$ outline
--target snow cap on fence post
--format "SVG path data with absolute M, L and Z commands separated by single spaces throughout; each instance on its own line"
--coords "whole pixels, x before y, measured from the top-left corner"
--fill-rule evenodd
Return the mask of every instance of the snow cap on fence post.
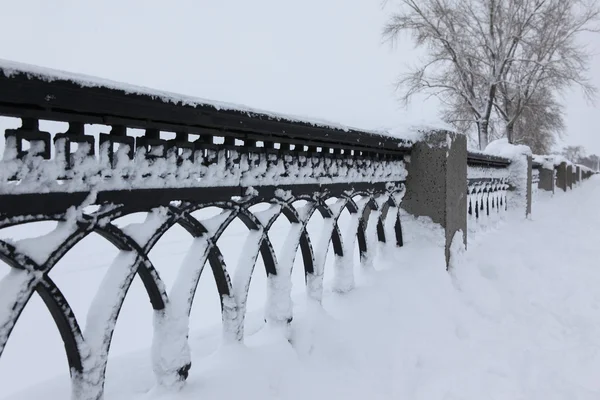
M 456 232 L 462 232 L 463 243 L 466 247 L 467 217 L 467 155 L 466 136 L 446 130 L 430 130 L 422 133 L 421 141 L 416 141 L 412 148 L 407 170 L 406 193 L 402 201 L 403 207 L 406 211 L 416 216 L 426 216 L 431 218 L 433 222 L 441 224 L 445 231 L 445 248 L 446 266 L 449 266 L 450 247 Z
M 508 168 L 509 172 L 509 183 L 512 190 L 507 200 L 509 209 L 519 209 L 524 210 L 526 218 L 531 214 L 532 194 L 532 150 L 527 146 L 510 144 L 506 138 L 502 138 L 489 143 L 484 152 L 488 154 L 508 158 L 511 162 Z

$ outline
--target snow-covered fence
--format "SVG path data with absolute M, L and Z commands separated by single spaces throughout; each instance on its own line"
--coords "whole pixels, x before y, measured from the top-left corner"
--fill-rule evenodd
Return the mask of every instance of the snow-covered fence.
M 11 267 L 11 272 L 0 281 L 0 356 L 24 307 L 36 292 L 50 312 L 63 339 L 71 374 L 73 399 L 97 400 L 103 397 L 104 378 L 110 344 L 119 313 L 135 274 L 142 279 L 155 314 L 153 356 L 154 371 L 160 386 L 180 386 L 191 368 L 188 341 L 188 320 L 199 278 L 208 261 L 221 299 L 224 341 L 242 341 L 248 289 L 257 259 L 262 256 L 268 279 L 266 323 L 285 328 L 292 318 L 291 291 L 291 270 L 297 254 L 302 254 L 308 297 L 318 305 L 322 297 L 324 266 L 330 244 L 335 254 L 334 289 L 343 292 L 354 287 L 352 249 L 357 241 L 362 264 L 368 268 L 374 241 L 403 243 L 399 211 L 406 175 L 404 158 L 410 150 L 409 141 L 218 104 L 51 71 L 0 63 L 0 116 L 21 119 L 20 127 L 5 132 L 4 155 L 0 163 L 0 229 L 37 221 L 59 221 L 56 229 L 48 234 L 26 240 L 0 240 L 0 259 Z M 100 234 L 120 251 L 103 280 L 88 313 L 85 328 L 48 274 L 75 245 L 92 233 Z M 171 289 L 167 289 L 147 255 L 166 232 L 177 223 L 196 239 Z M 237 217 L 249 230 L 235 276 L 224 262 L 223 251 L 217 243 L 224 231 Z M 283 249 L 277 255 L 267 233 L 281 214 L 291 223 Z M 322 237 L 311 237 L 306 227 L 313 213 L 319 213 L 325 221 Z M 113 222 L 118 218 L 138 212 L 148 212 L 145 222 L 120 228 Z M 219 207 L 223 212 L 205 221 L 193 216 L 194 211 L 209 207 Z M 64 131 L 54 134 L 41 129 L 40 120 L 63 122 Z M 337 222 L 342 210 L 349 210 L 351 222 L 348 232 L 341 232 Z M 265 202 L 265 210 L 254 213 L 250 207 Z M 103 126 L 101 133 L 92 129 L 95 123 Z
M 539 178 L 537 181 L 537 188 L 547 191 L 554 192 L 556 186 L 565 192 L 572 187 L 573 183 L 578 183 L 591 177 L 595 172 L 591 169 L 583 165 L 573 164 L 561 156 L 555 155 L 534 155 L 533 169 L 534 177 L 538 174 Z
M 479 221 L 488 218 L 493 214 L 496 214 L 507 210 L 507 193 L 510 188 L 509 179 L 509 169 L 510 161 L 504 158 L 478 153 L 469 153 L 467 160 L 468 170 L 468 185 L 467 194 L 468 196 L 467 205 L 469 221 Z
M 581 179 L 583 180 L 588 179 L 597 172 L 588 167 L 584 166 L 580 166 L 581 170 Z
M 530 214 L 532 193 L 539 187 L 553 190 L 554 178 L 564 191 L 572 181 L 591 176 L 591 170 L 561 162 L 546 165 L 533 162 L 528 148 L 493 142 L 489 153 L 468 153 L 465 136 L 439 129 L 426 130 L 415 143 L 375 132 L 359 131 L 321 122 L 314 122 L 73 75 L 0 62 L 0 117 L 13 118 L 14 128 L 6 130 L 0 169 L 0 230 L 43 220 L 59 222 L 53 232 L 22 240 L 0 239 L 0 258 L 12 271 L 0 280 L 0 358 L 21 313 L 36 292 L 49 310 L 63 340 L 70 369 L 73 400 L 99 400 L 103 397 L 104 379 L 110 345 L 119 313 L 136 274 L 142 280 L 154 312 L 153 367 L 159 385 L 178 388 L 191 369 L 188 341 L 189 317 L 201 274 L 208 262 L 220 297 L 224 342 L 243 342 L 249 286 L 260 255 L 268 279 L 265 321 L 285 333 L 292 318 L 291 273 L 296 259 L 301 255 L 308 298 L 313 305 L 321 302 L 325 264 L 330 246 L 333 251 L 333 289 L 342 293 L 354 288 L 353 250 L 356 243 L 360 265 L 370 269 L 376 241 L 403 246 L 400 205 L 411 214 L 425 216 L 442 225 L 446 236 L 446 262 L 449 266 L 450 247 L 458 233 L 465 242 L 469 223 L 482 223 L 510 209 L 521 209 Z M 85 328 L 49 273 L 80 242 L 93 233 L 100 235 L 120 251 L 105 275 L 87 314 Z M 195 239 L 169 291 L 148 256 L 165 233 L 177 223 Z M 225 263 L 228 248 L 219 246 L 219 239 L 236 218 L 249 230 L 236 269 Z M 268 233 L 281 216 L 290 223 L 282 248 L 276 252 Z M 145 222 L 119 227 L 115 220 L 141 212 L 146 214 Z M 323 228 L 316 237 L 309 235 L 309 222 L 316 213 L 323 218 Z M 214 207 L 221 212 L 209 218 L 199 218 L 195 212 Z M 349 228 L 342 231 L 337 220 L 345 209 L 349 215 Z

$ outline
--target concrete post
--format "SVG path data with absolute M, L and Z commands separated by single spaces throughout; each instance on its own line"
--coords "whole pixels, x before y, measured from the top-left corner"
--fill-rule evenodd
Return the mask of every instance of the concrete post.
M 562 162 L 557 168 L 557 180 L 556 185 L 561 189 L 566 192 L 567 190 L 568 183 L 567 178 L 567 167 L 566 162 Z
M 580 166 L 576 166 L 576 169 L 575 180 L 577 183 L 581 181 L 581 168 Z
M 554 169 L 547 169 L 542 166 L 539 171 L 539 178 L 538 189 L 554 192 L 555 183 L 554 180 Z
M 467 221 L 467 155 L 466 136 L 446 131 L 433 131 L 426 134 L 423 140 L 414 144 L 411 152 L 406 185 L 407 190 L 402 202 L 404 210 L 416 216 L 428 216 L 436 223 L 441 224 L 445 231 L 445 250 L 446 264 L 448 268 L 450 257 L 450 246 L 456 232 L 462 231 L 463 241 L 466 247 Z

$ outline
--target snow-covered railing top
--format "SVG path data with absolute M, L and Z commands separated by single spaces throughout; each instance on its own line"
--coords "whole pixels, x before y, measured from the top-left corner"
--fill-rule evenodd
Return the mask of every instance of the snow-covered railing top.
M 468 153 L 467 162 L 469 166 L 485 168 L 507 168 L 510 164 L 510 160 L 506 158 L 487 154 L 479 152 L 469 151 Z
M 225 186 L 247 187 L 359 182 L 370 183 L 403 181 L 406 175 L 403 159 L 412 145 L 409 140 L 386 136 L 380 133 L 356 130 L 267 113 L 76 75 L 19 64 L 0 62 L 0 116 L 22 118 L 22 127 L 6 131 L 5 149 L 0 168 L 0 193 L 82 192 L 131 189 L 182 188 Z M 54 135 L 40 130 L 39 120 L 68 122 L 68 130 Z M 90 124 L 105 125 L 107 131 L 98 135 L 87 134 Z
M 274 141 L 283 140 L 287 142 L 291 140 L 324 145 L 351 146 L 363 151 L 394 152 L 410 146 L 410 140 L 387 136 L 383 132 L 359 130 L 328 122 L 305 119 L 263 111 L 241 106 L 207 100 L 134 86 L 97 78 L 0 60 L 0 84 L 2 89 L 0 105 L 1 114 L 54 120 L 60 116 L 60 120 L 67 121 L 113 125 L 125 125 L 130 128 L 150 128 L 176 132 L 197 129 L 212 129 L 223 130 L 246 137 L 260 136 L 257 140 L 270 138 Z

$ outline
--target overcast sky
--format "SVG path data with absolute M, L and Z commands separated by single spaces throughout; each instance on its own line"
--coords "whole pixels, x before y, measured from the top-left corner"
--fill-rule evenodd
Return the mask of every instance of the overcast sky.
M 0 0 L 0 58 L 71 71 L 216 100 L 237 103 L 273 111 L 329 120 L 361 128 L 379 128 L 437 120 L 438 105 L 435 100 L 417 99 L 406 109 L 400 107 L 394 89 L 394 80 L 419 56 L 407 39 L 393 47 L 382 42 L 380 32 L 390 8 L 382 8 L 381 0 L 306 0 L 290 2 L 279 0 L 203 0 L 192 1 L 116 0 L 76 1 L 58 0 Z M 567 144 L 584 144 L 589 152 L 600 154 L 599 108 L 585 103 L 578 91 L 566 97 L 568 131 Z M 600 88 L 600 56 L 595 56 L 590 73 Z M 586 37 L 593 51 L 600 53 L 600 36 Z

